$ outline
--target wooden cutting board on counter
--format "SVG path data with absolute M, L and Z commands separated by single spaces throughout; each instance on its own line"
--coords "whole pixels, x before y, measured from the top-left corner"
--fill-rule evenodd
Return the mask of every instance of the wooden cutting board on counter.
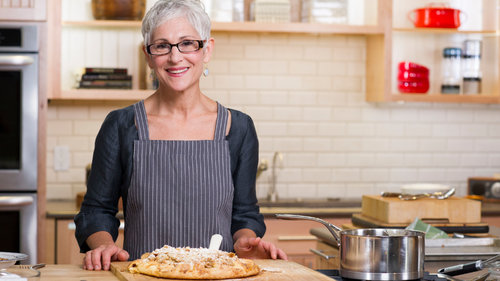
M 463 198 L 453 196 L 447 199 L 442 200 L 431 198 L 423 198 L 415 200 L 402 200 L 396 197 L 383 197 L 379 195 L 363 195 L 362 200 L 362 215 L 366 217 L 372 218 L 385 223 L 410 223 L 417 217 L 423 220 L 441 220 L 450 223 L 481 223 L 481 202 L 474 200 Z
M 451 223 L 436 221 L 431 221 L 423 220 L 423 222 L 427 223 L 447 233 L 455 233 L 478 234 L 487 234 L 489 231 L 489 225 L 486 223 Z M 352 214 L 352 225 L 358 228 L 398 228 L 402 229 L 407 227 L 410 223 L 387 223 L 365 216 L 361 214 Z
M 261 269 L 261 272 L 257 275 L 251 277 L 230 279 L 228 280 L 255 281 L 267 281 L 271 280 L 282 281 L 288 280 L 301 281 L 331 281 L 332 279 L 324 275 L 309 268 L 291 261 L 279 260 L 272 260 L 255 260 Z M 138 274 L 129 273 L 127 269 L 129 262 L 111 262 L 111 270 L 118 279 L 122 281 L 153 281 L 166 280 L 179 281 L 179 279 L 173 279 L 159 278 Z

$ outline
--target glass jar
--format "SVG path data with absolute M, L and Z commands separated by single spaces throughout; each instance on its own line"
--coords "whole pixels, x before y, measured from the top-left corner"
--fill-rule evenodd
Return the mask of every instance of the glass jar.
M 443 50 L 442 73 L 442 78 L 441 93 L 446 94 L 460 94 L 461 72 L 461 48 L 450 47 Z
M 481 52 L 481 48 L 482 44 L 480 40 L 465 40 L 464 43 L 464 51 L 462 56 L 463 62 L 463 72 L 464 94 L 477 94 L 481 92 L 481 78 L 482 74 L 480 68 Z

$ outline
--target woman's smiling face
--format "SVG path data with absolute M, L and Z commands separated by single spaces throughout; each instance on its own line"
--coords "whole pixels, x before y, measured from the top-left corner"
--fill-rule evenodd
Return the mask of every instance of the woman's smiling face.
M 170 53 L 163 55 L 148 55 L 148 64 L 155 72 L 160 83 L 160 87 L 164 87 L 170 91 L 180 92 L 199 89 L 199 80 L 203 71 L 204 63 L 208 63 L 212 52 L 213 42 L 211 38 L 208 42 L 204 42 L 205 48 L 189 53 L 181 53 L 177 47 L 172 47 Z M 201 40 L 200 36 L 191 24 L 186 17 L 179 17 L 167 21 L 162 24 L 154 31 L 151 44 L 163 43 L 176 44 L 185 40 Z

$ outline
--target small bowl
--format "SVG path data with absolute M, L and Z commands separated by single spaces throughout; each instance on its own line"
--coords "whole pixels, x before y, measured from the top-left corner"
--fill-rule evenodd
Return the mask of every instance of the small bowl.
M 16 263 L 18 261 L 24 260 L 24 259 L 28 258 L 28 255 L 20 253 L 4 252 L 0 252 L 0 270 L 4 270 L 10 267 Z
M 429 89 L 430 85 L 429 86 L 429 81 L 424 79 L 425 80 L 417 81 L 398 81 L 398 90 L 403 93 L 417 93 L 422 94 L 426 93 Z
M 429 75 L 429 68 L 426 67 L 422 65 L 412 62 L 406 61 L 404 61 L 399 63 L 398 67 L 400 71 L 406 71 L 417 72 Z
M 418 183 L 414 184 L 410 184 L 404 185 L 401 188 L 401 193 L 412 194 L 432 193 L 437 192 L 444 192 L 448 191 L 451 187 L 447 185 L 442 184 L 424 183 Z
M 400 70 L 398 74 L 398 81 L 406 81 L 408 82 L 413 81 L 417 81 L 428 80 L 428 74 L 420 72 L 407 71 L 402 71 Z

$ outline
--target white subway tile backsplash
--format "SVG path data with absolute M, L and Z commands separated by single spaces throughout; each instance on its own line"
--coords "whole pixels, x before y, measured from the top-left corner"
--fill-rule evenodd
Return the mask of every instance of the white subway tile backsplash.
M 331 113 L 331 108 L 319 107 L 304 107 L 302 114 L 302 119 L 300 120 L 309 121 L 326 121 L 331 120 L 332 112 Z
M 309 105 L 314 106 L 317 104 L 317 95 L 315 91 L 312 91 L 304 90 L 302 91 L 290 91 L 286 100 L 287 103 L 291 105 L 296 105 L 305 106 Z
M 311 152 L 315 152 L 330 151 L 331 149 L 331 140 L 328 138 L 307 137 L 306 138 L 305 136 L 303 143 L 303 151 Z
M 428 152 L 434 152 L 443 151 L 447 150 L 447 139 L 441 138 L 431 139 L 433 138 L 425 137 L 427 138 L 423 138 L 419 139 L 419 141 L 418 150 Z
M 317 73 L 318 67 L 318 63 L 317 62 L 309 61 L 290 61 L 289 66 L 289 73 L 293 75 L 316 75 Z
M 277 106 L 273 107 L 273 120 L 286 121 L 302 121 L 301 117 L 303 114 L 304 109 L 300 108 L 302 107 L 295 106 L 281 107 Z
M 300 168 L 311 167 L 316 167 L 318 163 L 317 155 L 315 153 L 295 152 L 284 153 L 284 162 L 286 167 Z
M 318 132 L 318 128 L 317 124 L 311 124 L 307 122 L 288 122 L 287 127 L 287 134 L 293 136 L 319 136 Z M 284 137 L 287 138 L 294 138 L 292 137 Z
M 389 170 L 380 168 L 362 168 L 361 171 L 361 181 L 372 182 L 385 182 L 389 181 L 390 175 Z
M 256 91 L 254 90 L 232 90 L 229 95 L 229 99 L 231 104 L 238 104 L 257 105 L 258 103 L 259 97 Z
M 460 125 L 460 135 L 463 137 L 476 137 L 482 135 L 487 135 L 488 129 L 487 125 L 485 124 L 464 124 Z
M 441 122 L 440 123 L 434 124 L 432 126 L 432 136 L 439 137 L 459 137 L 460 135 L 460 125 L 455 123 L 447 123 L 445 124 Z
M 472 154 L 467 154 L 455 158 L 462 158 L 460 159 L 455 159 L 458 160 L 462 167 L 480 167 L 484 165 L 485 159 L 487 159 L 488 155 L 487 154 L 471 153 Z M 449 166 L 451 166 L 455 163 L 457 163 L 457 161 L 453 162 L 449 162 Z
M 213 87 L 220 90 L 239 89 L 243 85 L 244 85 L 246 78 L 242 75 L 235 75 L 229 74 L 227 75 L 219 75 L 215 77 L 214 81 L 214 85 Z
M 425 182 L 435 182 L 439 183 L 439 182 L 443 181 L 443 175 L 446 171 L 446 169 L 444 168 L 420 168 L 418 174 L 418 181 Z
M 302 178 L 303 182 L 310 183 L 319 183 L 326 182 L 330 181 L 331 177 L 331 169 L 313 167 L 315 168 L 304 168 L 302 172 Z
M 347 126 L 347 130 L 346 135 L 350 137 L 366 137 L 373 136 L 375 131 L 375 127 L 374 129 L 375 124 L 371 123 L 348 123 Z
M 346 166 L 349 167 L 373 167 L 375 164 L 375 155 L 372 153 L 350 153 L 348 154 L 347 155 L 347 161 Z
M 350 107 L 337 107 L 333 109 L 332 121 L 361 121 L 361 110 L 360 108 Z
M 102 124 L 102 120 L 76 120 L 72 122 L 74 124 L 72 133 L 71 134 L 75 136 L 96 136 Z
M 260 69 L 260 65 L 259 61 L 255 60 L 230 60 L 228 64 L 229 68 L 224 71 L 222 68 L 218 70 L 220 74 L 224 74 L 228 73 L 235 74 L 259 74 Z
M 364 80 L 360 77 L 352 76 L 336 76 L 338 77 L 331 77 L 332 89 L 335 91 L 360 92 L 363 88 L 362 82 Z
M 321 61 L 330 60 L 333 58 L 332 54 L 333 56 L 332 48 L 328 47 L 324 47 L 316 45 L 309 45 L 304 47 L 304 57 L 306 60 Z
M 259 74 L 278 75 L 285 75 L 290 72 L 289 71 L 289 66 L 287 61 L 286 60 L 276 61 L 275 60 L 271 61 L 265 60 L 267 61 L 260 61 L 258 71 Z
M 344 76 L 349 73 L 349 64 L 345 62 L 329 61 L 320 61 L 318 62 L 317 63 L 317 73 L 321 75 L 331 76 L 335 75 Z
M 274 76 L 274 85 L 273 85 L 275 90 L 291 90 L 302 89 L 303 85 L 303 78 L 304 77 L 295 75 L 296 76 L 288 75 L 276 75 L 278 76 Z
M 489 153 L 487 152 L 500 152 L 500 138 L 478 138 L 477 137 L 475 150 Z
M 350 158 L 350 154 L 342 153 L 319 153 L 318 156 L 318 167 L 336 167 L 334 168 L 343 167 L 347 167 L 347 160 L 349 156 Z
M 404 165 L 399 168 L 394 168 L 390 169 L 389 175 L 390 179 L 388 179 L 392 182 L 399 182 L 403 183 L 416 182 L 418 177 L 418 174 L 417 169 L 403 168 L 401 167 L 404 167 Z
M 69 136 L 73 134 L 73 122 L 69 120 L 48 120 L 47 123 L 47 136 Z
M 331 180 L 334 182 L 345 182 L 346 184 L 354 182 L 359 182 L 362 180 L 361 177 L 361 169 L 357 168 L 337 168 L 332 170 L 332 175 Z
M 299 137 L 274 137 L 273 142 L 272 151 L 284 151 L 299 152 L 303 151 L 304 142 L 303 138 Z
M 203 93 L 226 106 L 249 114 L 254 121 L 259 138 L 260 159 L 266 159 L 271 163 L 274 152 L 281 151 L 284 157 L 283 167 L 278 169 L 278 193 L 280 197 L 311 197 L 360 198 L 362 194 L 377 194 L 382 191 L 399 191 L 401 184 L 417 182 L 432 182 L 449 184 L 458 188 L 457 194 L 465 195 L 467 176 L 489 176 L 500 173 L 500 105 L 417 103 L 365 103 L 366 47 L 366 36 L 349 35 L 275 34 L 214 32 L 215 51 L 208 65 L 210 76 L 201 78 L 201 88 Z M 91 161 L 95 137 L 106 115 L 112 110 L 127 106 L 134 102 L 102 101 L 50 103 L 47 118 L 47 198 L 74 198 L 76 193 L 85 189 L 84 167 Z M 74 84 L 74 73 L 80 71 L 81 66 L 89 63 L 98 66 L 128 66 L 132 72 L 138 67 L 140 35 L 134 31 L 121 31 L 111 34 L 95 30 L 84 32 L 78 28 L 63 29 L 63 51 L 80 49 L 81 56 L 63 55 L 74 59 L 64 62 L 62 72 L 63 89 L 71 88 Z M 53 149 L 57 144 L 70 147 L 71 165 L 68 171 L 53 171 Z M 271 172 L 269 168 L 258 179 L 257 191 L 259 198 L 265 197 L 271 182 Z M 121 41 L 137 41 L 137 46 L 128 44 L 129 49 L 120 49 Z M 94 46 L 112 45 L 104 51 Z
M 70 150 L 71 151 L 88 151 L 92 147 L 91 143 L 93 143 L 94 139 L 91 140 L 87 135 L 81 135 L 79 136 L 63 136 L 59 137 L 57 141 L 57 145 L 67 146 Z

